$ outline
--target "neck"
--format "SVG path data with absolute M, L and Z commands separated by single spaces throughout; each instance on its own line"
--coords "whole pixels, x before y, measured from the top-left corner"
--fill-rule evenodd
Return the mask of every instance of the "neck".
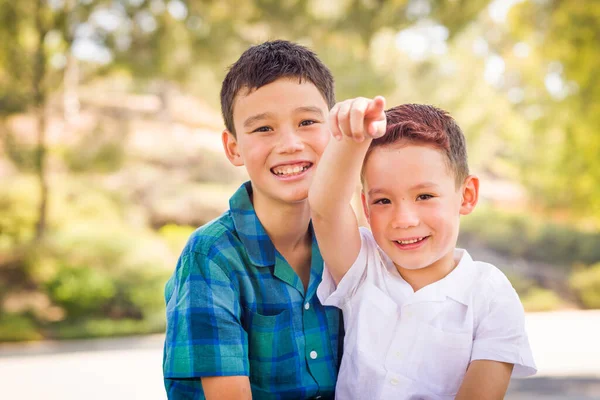
M 293 250 L 300 246 L 310 242 L 311 238 L 308 230 L 310 219 L 310 211 L 307 199 L 297 203 L 291 204 L 274 201 L 263 196 L 253 196 L 253 203 L 255 211 L 260 221 L 276 248 L 282 253 Z
M 397 270 L 405 281 L 410 284 L 415 293 L 416 292 L 424 287 L 442 279 L 446 276 L 456 267 L 456 263 L 454 259 L 454 248 L 450 252 L 432 264 L 426 267 L 417 269 L 410 269 L 404 268 L 398 265 L 395 265 Z

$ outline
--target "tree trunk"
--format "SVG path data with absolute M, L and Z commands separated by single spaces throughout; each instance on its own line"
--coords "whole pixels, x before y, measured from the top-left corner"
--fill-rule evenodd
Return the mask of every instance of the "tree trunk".
M 78 116 L 80 108 L 78 92 L 79 78 L 79 66 L 77 60 L 74 56 L 72 50 L 72 46 L 74 39 L 74 31 L 76 24 L 75 10 L 76 4 L 75 0 L 66 0 L 64 7 L 64 11 L 66 15 L 66 25 L 64 35 L 68 47 L 66 51 L 66 64 L 64 72 L 63 87 L 64 87 L 63 96 L 63 116 L 66 130 L 70 130 L 71 126 Z
M 34 111 L 36 115 L 36 126 L 38 134 L 37 150 L 36 155 L 36 170 L 38 177 L 40 195 L 35 235 L 36 240 L 42 239 L 45 234 L 47 221 L 48 197 L 48 189 L 46 165 L 47 152 L 46 135 L 47 116 L 46 115 L 46 104 L 47 94 L 45 85 L 46 65 L 46 57 L 44 47 L 44 42 L 47 30 L 43 15 L 45 4 L 45 0 L 38 0 L 36 4 L 35 17 L 35 22 L 37 37 L 37 48 L 35 53 L 33 71 L 33 97 Z

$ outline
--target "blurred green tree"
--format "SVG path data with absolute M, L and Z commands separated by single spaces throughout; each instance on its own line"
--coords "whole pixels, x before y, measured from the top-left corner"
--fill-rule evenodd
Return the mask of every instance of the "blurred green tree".
M 535 133 L 530 139 L 528 156 L 525 160 L 523 171 L 526 183 L 536 198 L 550 206 L 563 208 L 588 221 L 595 220 L 597 225 L 600 220 L 600 199 L 598 187 L 600 180 L 600 134 L 598 130 L 600 123 L 600 56 L 597 49 L 600 39 L 600 3 L 592 0 L 572 2 L 557 0 L 523 2 L 515 6 L 510 15 L 509 39 L 505 48 L 507 69 L 515 78 L 507 88 L 515 87 L 525 91 L 524 103 L 519 106 L 518 112 L 527 116 Z M 515 48 L 526 49 L 529 55 L 525 57 L 514 57 Z

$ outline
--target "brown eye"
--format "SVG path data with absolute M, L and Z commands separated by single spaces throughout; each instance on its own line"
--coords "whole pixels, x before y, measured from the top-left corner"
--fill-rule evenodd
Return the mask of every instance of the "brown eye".
M 382 199 L 375 200 L 373 204 L 391 204 L 391 202 L 390 200 L 386 198 L 382 198 Z
M 262 126 L 252 131 L 253 132 L 267 132 L 273 129 L 267 126 Z
M 432 198 L 435 197 L 429 194 L 422 194 L 417 197 L 417 200 L 427 200 Z

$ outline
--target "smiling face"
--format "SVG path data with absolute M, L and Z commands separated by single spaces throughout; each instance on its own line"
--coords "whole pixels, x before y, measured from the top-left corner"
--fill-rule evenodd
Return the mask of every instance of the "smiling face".
M 317 88 L 312 83 L 304 81 L 300 84 L 298 78 L 284 78 L 275 81 L 251 92 L 241 91 L 235 99 L 233 115 L 236 137 L 229 131 L 223 131 L 223 142 L 228 159 L 236 166 L 245 166 L 252 182 L 254 197 L 261 196 L 272 201 L 291 203 L 305 201 L 315 168 L 326 146 L 330 135 L 326 122 L 328 111 L 327 103 Z
M 364 180 L 363 207 L 375 239 L 380 247 L 392 260 L 401 273 L 405 270 L 427 269 L 440 271 L 442 276 L 453 268 L 453 254 L 459 231 L 459 217 L 472 211 L 477 201 L 478 182 L 476 177 L 470 175 L 460 187 L 456 186 L 454 173 L 449 167 L 444 152 L 432 146 L 404 142 L 395 145 L 375 148 L 369 156 L 364 167 Z

